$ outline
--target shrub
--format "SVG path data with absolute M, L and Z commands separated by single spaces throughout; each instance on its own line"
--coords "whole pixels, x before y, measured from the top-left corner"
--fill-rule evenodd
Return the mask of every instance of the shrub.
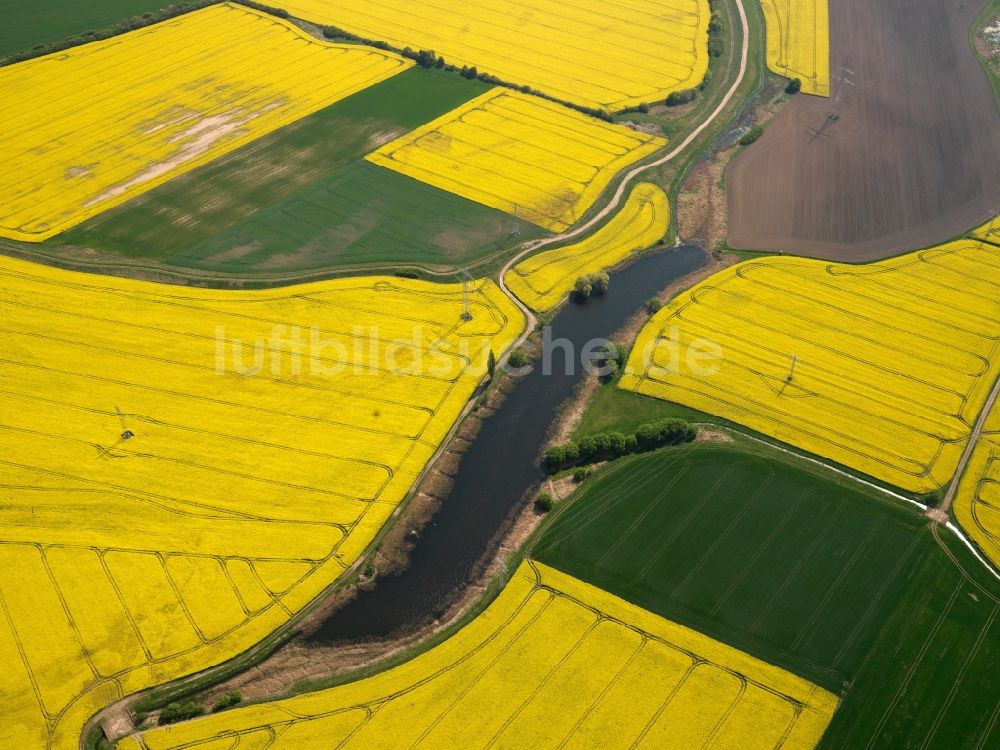
M 710 57 L 717 58 L 721 56 L 724 48 L 722 37 L 722 25 L 720 15 L 716 12 L 712 12 L 709 23 L 708 28 L 709 35 L 707 49 Z
M 760 138 L 764 131 L 763 127 L 758 124 L 749 129 L 744 135 L 740 137 L 739 142 L 740 145 L 746 146 L 751 144 Z
M 433 50 L 421 50 L 415 55 L 415 60 L 419 66 L 430 69 L 437 64 L 439 58 Z M 442 57 L 440 67 L 443 67 L 444 62 Z
M 202 707 L 193 701 L 187 701 L 183 702 L 174 702 L 169 704 L 161 711 L 158 721 L 158 725 L 165 725 L 187 720 L 203 715 L 206 711 Z
M 922 503 L 929 508 L 936 508 L 940 506 L 946 494 L 946 490 L 943 486 L 937 489 L 925 494 L 920 497 Z
M 578 468 L 573 474 L 573 481 L 576 483 L 581 483 L 589 477 L 590 473 L 589 469 L 582 468 Z
M 603 295 L 607 293 L 609 287 L 610 279 L 608 272 L 601 271 L 590 275 L 591 283 L 593 289 L 592 293 L 598 295 Z
M 235 706 L 242 702 L 243 698 L 241 691 L 236 690 L 222 696 L 214 705 L 212 711 L 215 712 L 219 712 Z
M 663 307 L 663 303 L 657 298 L 651 298 L 645 303 L 645 308 L 648 314 L 653 315 L 659 311 Z
M 789 81 L 784 91 L 788 94 L 796 94 L 801 91 L 802 81 L 798 78 L 793 78 L 789 80 Z
M 511 366 L 515 368 L 519 368 L 524 367 L 527 363 L 527 355 L 522 348 L 516 348 L 509 356 L 508 361 Z
M 540 492 L 536 498 L 535 504 L 538 509 L 546 513 L 552 510 L 554 503 L 552 496 L 547 492 Z
M 571 442 L 566 444 L 556 445 L 551 447 L 545 452 L 544 461 L 546 467 L 550 472 L 554 473 L 568 466 L 575 464 L 580 458 L 580 451 L 579 446 L 575 443 Z
M 692 88 L 671 92 L 665 100 L 665 104 L 672 107 L 687 104 L 693 101 L 697 95 L 697 89 L 693 88 Z

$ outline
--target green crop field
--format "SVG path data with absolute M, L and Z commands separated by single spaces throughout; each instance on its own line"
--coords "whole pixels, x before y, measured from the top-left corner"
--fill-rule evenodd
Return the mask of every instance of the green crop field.
M 996 660 L 1000 625 L 995 623 L 1000 588 L 982 572 L 978 586 L 968 581 L 929 530 L 918 510 L 831 474 L 821 474 L 765 448 L 758 452 L 732 446 L 698 444 L 619 461 L 580 489 L 573 500 L 552 519 L 530 552 L 535 558 L 814 681 L 845 698 L 824 746 L 830 748 L 900 748 L 935 747 L 994 747 L 976 744 L 997 720 L 999 677 L 989 665 Z M 981 567 L 964 548 L 947 551 L 971 571 Z M 924 705 L 930 712 L 926 721 L 913 721 Z
M 178 267 L 232 273 L 303 271 L 369 264 L 410 263 L 428 266 L 453 266 L 492 253 L 511 240 L 512 220 L 502 213 L 366 162 L 363 157 L 377 146 L 447 112 L 489 87 L 443 71 L 414 68 L 376 85 L 103 214 L 66 233 L 31 249 L 58 257 L 82 248 L 108 255 Z M 521 239 L 539 235 L 543 231 L 521 221 Z
M 921 563 L 897 609 L 876 641 L 846 700 L 833 719 L 820 750 L 851 748 L 882 750 L 983 750 L 1000 747 L 1000 619 L 1000 585 L 949 532 L 941 530 L 940 544 L 924 532 Z
M 95 31 L 109 27 L 126 18 L 157 10 L 170 4 L 170 0 L 88 0 L 84 3 L 77 0 L 48 0 L 41 2 L 34 0 L 5 0 L 0 6 L 5 21 L 0 27 L 0 57 L 10 54 L 28 50 L 37 45 L 59 40 L 89 31 Z
M 912 569 L 922 518 L 914 512 L 829 483 L 784 462 L 741 449 L 698 445 L 684 449 L 621 461 L 587 487 L 547 531 L 533 554 L 538 559 L 607 589 L 645 607 L 720 638 L 837 691 L 856 672 L 880 625 L 892 610 Z

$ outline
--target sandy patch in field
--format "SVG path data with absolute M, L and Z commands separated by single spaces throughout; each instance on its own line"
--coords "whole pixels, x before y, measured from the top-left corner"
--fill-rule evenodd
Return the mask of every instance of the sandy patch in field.
M 170 142 L 180 144 L 177 150 L 170 157 L 148 165 L 134 176 L 104 191 L 86 202 L 83 207 L 90 207 L 120 197 L 136 187 L 165 175 L 206 153 L 221 142 L 245 135 L 249 132 L 244 126 L 252 120 L 285 104 L 285 100 L 279 99 L 249 113 L 244 108 L 223 114 L 203 117 L 180 133 L 170 138 Z M 165 121 L 161 125 L 166 128 L 170 123 Z

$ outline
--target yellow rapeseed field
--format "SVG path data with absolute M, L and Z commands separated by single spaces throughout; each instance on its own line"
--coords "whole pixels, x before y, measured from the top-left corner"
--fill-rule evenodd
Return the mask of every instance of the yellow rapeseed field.
M 365 0 L 285 0 L 281 5 L 298 17 L 336 26 L 367 39 L 386 41 L 397 48 L 432 49 L 454 65 L 471 66 L 509 82 L 527 86 L 566 102 L 612 111 L 665 98 L 670 92 L 696 86 L 703 80 L 708 66 L 707 31 L 710 14 L 708 0 L 637 0 L 611 5 L 595 0 L 577 0 L 571 3 L 558 0 L 508 0 L 501 2 L 474 0 L 457 5 L 426 0 L 385 0 L 376 4 Z
M 410 63 L 394 54 L 358 46 L 334 45 L 311 37 L 288 22 L 226 2 L 140 30 L 0 69 L 0 102 L 6 115 L 0 133 L 0 236 L 31 242 L 41 241 L 190 170 L 405 69 Z
M 533 96 L 498 87 L 472 100 L 449 113 L 377 149 L 366 157 L 370 161 L 482 204 L 505 211 L 550 230 L 561 231 L 576 222 L 594 202 L 621 169 L 666 145 L 665 139 L 604 122 Z
M 709 746 L 720 750 L 810 750 L 815 747 L 837 707 L 837 698 L 809 682 L 536 562 L 526 561 L 519 567 L 499 597 L 486 610 L 445 642 L 401 665 L 364 680 L 278 702 L 254 706 L 143 733 L 142 740 L 147 750 L 163 750 L 258 747 L 256 740 L 269 737 L 268 750 L 402 748 L 662 748 L 692 750 Z M 118 745 L 123 750 L 140 750 L 140 742 L 130 737 Z
M 620 387 L 685 405 L 723 417 L 911 491 L 926 492 L 941 486 L 953 475 L 973 425 L 1000 368 L 1000 249 L 974 241 L 963 240 L 871 265 L 851 266 L 785 256 L 749 261 L 723 271 L 675 299 L 649 322 L 635 346 Z
M 998 568 L 1000 565 L 1000 406 L 995 406 L 989 416 L 961 481 L 953 506 L 956 518 L 969 535 Z
M 781 75 L 802 80 L 802 92 L 829 97 L 830 90 L 829 51 L 829 21 L 827 0 L 761 0 L 765 17 L 768 67 Z
M 970 232 L 971 237 L 996 245 L 1000 245 L 1000 213 L 997 216 L 993 217 L 988 221 Z
M 0 748 L 74 748 L 87 717 L 118 697 L 220 662 L 245 650 L 284 623 L 356 560 L 406 494 L 459 415 L 485 371 L 490 351 L 500 354 L 524 328 L 524 317 L 491 281 L 469 284 L 469 322 L 463 319 L 463 287 L 394 278 L 343 279 L 267 291 L 215 291 L 95 277 L 0 258 L 0 571 Z
M 663 190 L 651 183 L 642 183 L 634 188 L 625 204 L 611 220 L 592 235 L 576 243 L 537 254 L 514 266 L 504 278 L 508 288 L 524 302 L 535 310 L 543 312 L 551 310 L 564 300 L 579 276 L 614 266 L 633 252 L 650 247 L 664 238 L 669 225 L 669 202 Z

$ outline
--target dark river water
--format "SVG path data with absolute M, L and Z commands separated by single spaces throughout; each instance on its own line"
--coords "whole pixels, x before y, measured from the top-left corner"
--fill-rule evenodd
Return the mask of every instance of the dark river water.
M 517 383 L 495 415 L 483 421 L 482 428 L 462 459 L 451 490 L 441 508 L 424 530 L 411 555 L 411 566 L 401 574 L 380 579 L 373 591 L 361 592 L 357 598 L 323 622 L 310 639 L 323 642 L 376 638 L 416 626 L 441 615 L 460 593 L 513 511 L 526 500 L 525 493 L 543 477 L 537 460 L 557 410 L 585 375 L 578 355 L 586 342 L 613 334 L 652 297 L 673 281 L 701 267 L 707 261 L 704 252 L 696 246 L 681 246 L 668 251 L 649 254 L 612 276 L 609 294 L 582 304 L 567 304 L 551 323 L 551 340 L 567 339 L 576 349 L 575 366 L 567 369 L 565 350 L 553 348 L 551 374 L 546 374 L 539 365 Z

